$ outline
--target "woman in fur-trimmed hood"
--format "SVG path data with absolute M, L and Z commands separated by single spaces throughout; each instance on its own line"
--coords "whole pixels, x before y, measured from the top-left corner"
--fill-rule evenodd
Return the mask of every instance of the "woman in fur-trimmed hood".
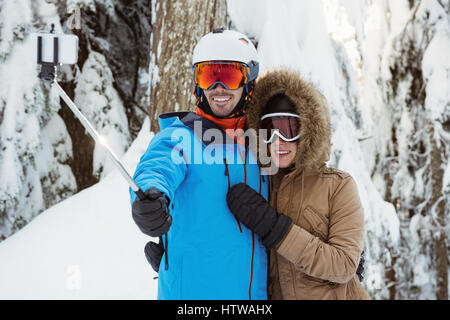
M 280 122 L 283 128 L 271 136 L 272 130 L 268 134 L 267 141 L 273 162 L 281 169 L 270 178 L 270 204 L 256 193 L 253 189 L 242 183 L 232 187 L 227 196 L 228 205 L 235 216 L 247 227 L 257 234 L 267 249 L 271 249 L 270 260 L 270 288 L 269 293 L 271 299 L 307 300 L 324 299 L 370 299 L 360 282 L 356 272 L 363 249 L 364 237 L 364 215 L 355 181 L 348 173 L 327 167 L 325 162 L 329 160 L 331 145 L 331 132 L 330 113 L 325 97 L 309 83 L 304 80 L 294 71 L 283 69 L 268 72 L 260 77 L 256 83 L 253 103 L 247 115 L 249 128 L 256 129 L 276 129 Z
M 270 98 L 278 94 L 283 94 L 289 97 L 294 103 L 301 118 L 300 122 L 301 138 L 296 156 L 295 163 L 296 168 L 303 167 L 310 168 L 320 166 L 329 160 L 331 145 L 331 125 L 329 109 L 325 97 L 310 84 L 301 78 L 296 72 L 286 69 L 278 69 L 259 76 L 255 90 L 253 103 L 248 112 L 247 121 L 249 127 L 256 130 L 261 129 L 260 120 L 262 111 Z

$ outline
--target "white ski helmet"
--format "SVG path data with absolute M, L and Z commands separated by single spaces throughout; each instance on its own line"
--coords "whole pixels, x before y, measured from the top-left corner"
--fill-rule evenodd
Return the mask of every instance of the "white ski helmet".
M 246 64 L 250 69 L 250 73 L 248 76 L 248 81 L 256 80 L 259 70 L 259 61 L 256 48 L 250 40 L 244 34 L 231 30 L 217 29 L 202 37 L 194 48 L 193 57 L 193 67 L 198 63 L 208 61 L 233 61 Z

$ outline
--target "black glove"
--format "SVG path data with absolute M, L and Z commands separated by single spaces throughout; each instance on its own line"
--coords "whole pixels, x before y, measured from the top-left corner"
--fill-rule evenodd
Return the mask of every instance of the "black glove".
M 293 220 L 284 214 L 278 214 L 260 194 L 244 183 L 240 183 L 233 186 L 229 191 L 226 198 L 229 209 L 235 216 L 242 223 L 248 228 L 254 231 L 260 238 L 264 246 L 268 249 L 275 248 L 284 237 L 289 230 Z
M 132 209 L 132 217 L 137 225 L 143 233 L 153 237 L 158 237 L 168 232 L 172 222 L 172 218 L 169 213 L 168 203 L 162 192 L 153 187 L 144 192 L 146 198 L 142 200 L 138 198 L 133 202 Z
M 146 245 L 144 250 L 146 258 L 149 263 L 155 272 L 159 272 L 159 268 L 162 257 L 164 253 L 164 248 L 161 242 L 157 243 L 151 241 L 146 244 Z
M 361 255 L 360 261 L 357 269 L 356 272 L 361 283 L 363 281 L 364 275 L 363 277 L 364 271 L 364 265 L 365 261 L 364 254 L 364 250 Z

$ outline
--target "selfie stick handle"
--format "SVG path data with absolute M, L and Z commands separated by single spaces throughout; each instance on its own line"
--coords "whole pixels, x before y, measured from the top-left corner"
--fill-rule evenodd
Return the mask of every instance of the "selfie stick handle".
M 143 192 L 129 174 L 121 162 L 118 158 L 109 147 L 104 140 L 98 133 L 89 121 L 81 112 L 78 108 L 56 81 L 53 81 L 53 83 L 58 90 L 60 96 L 65 102 L 74 114 L 80 121 L 83 126 L 88 132 L 95 141 L 103 146 L 119 171 L 128 183 L 131 188 L 141 200 L 145 199 L 145 196 Z

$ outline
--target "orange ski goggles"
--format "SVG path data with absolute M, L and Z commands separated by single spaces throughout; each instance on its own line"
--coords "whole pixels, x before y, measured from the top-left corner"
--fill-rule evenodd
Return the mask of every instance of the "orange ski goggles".
M 247 83 L 250 72 L 249 68 L 243 63 L 227 61 L 208 61 L 199 63 L 194 66 L 194 81 L 196 85 L 202 89 L 211 90 L 218 84 L 220 84 L 229 90 L 236 90 L 243 86 Z

